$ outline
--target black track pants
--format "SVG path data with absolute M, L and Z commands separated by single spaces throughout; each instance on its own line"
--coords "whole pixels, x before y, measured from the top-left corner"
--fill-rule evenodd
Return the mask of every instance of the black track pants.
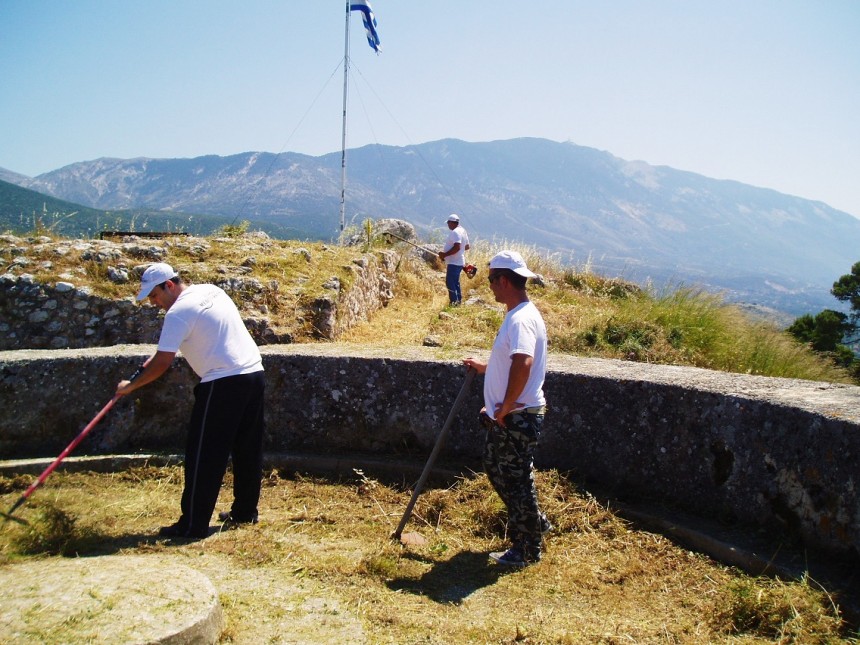
M 256 515 L 261 488 L 262 470 L 262 444 L 264 428 L 263 416 L 265 380 L 263 370 L 249 374 L 226 377 L 197 385 L 194 390 L 195 401 L 188 429 L 184 473 L 184 488 L 181 501 L 182 516 L 179 523 L 193 535 L 205 534 L 212 516 L 229 459 L 232 454 L 234 477 L 234 500 L 232 508 L 233 517 L 238 520 L 249 520 Z

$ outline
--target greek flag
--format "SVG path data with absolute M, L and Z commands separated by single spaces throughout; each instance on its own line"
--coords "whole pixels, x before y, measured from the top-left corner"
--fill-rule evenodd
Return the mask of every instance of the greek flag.
M 377 22 L 370 5 L 367 0 L 353 0 L 350 4 L 350 10 L 362 12 L 363 23 L 366 30 L 368 43 L 378 54 L 381 50 L 380 39 L 376 29 Z

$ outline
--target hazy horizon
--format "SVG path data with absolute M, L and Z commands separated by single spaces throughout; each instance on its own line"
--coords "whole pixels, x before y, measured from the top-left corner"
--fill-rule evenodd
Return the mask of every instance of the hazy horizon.
M 623 0 L 607 5 L 578 1 L 547 0 L 527 9 L 507 0 L 492 7 L 442 0 L 429 6 L 371 0 L 383 48 L 379 57 L 368 47 L 359 15 L 350 18 L 349 149 L 373 143 L 402 146 L 452 138 L 471 142 L 533 137 L 597 148 L 622 158 L 740 182 L 822 202 L 860 218 L 860 84 L 859 3 L 843 0 L 819 4 L 799 0 L 719 3 L 638 2 Z M 273 0 L 250 3 L 154 0 L 140 5 L 96 0 L 62 3 L 51 0 L 7 0 L 0 9 L 0 73 L 4 79 L 0 109 L 0 167 L 31 177 L 75 163 L 105 157 L 191 158 L 211 154 L 226 156 L 248 151 L 295 152 L 317 156 L 341 150 L 345 3 L 332 1 L 295 8 Z

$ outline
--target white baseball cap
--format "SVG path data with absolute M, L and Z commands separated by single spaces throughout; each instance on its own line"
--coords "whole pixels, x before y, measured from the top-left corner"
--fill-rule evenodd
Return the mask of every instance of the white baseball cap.
M 156 263 L 149 266 L 144 272 L 141 279 L 141 288 L 137 296 L 137 301 L 141 301 L 148 297 L 154 287 L 178 276 L 177 272 L 169 265 L 165 263 Z
M 528 269 L 526 263 L 519 252 L 508 250 L 497 253 L 490 261 L 489 266 L 490 269 L 508 269 L 521 276 L 528 278 L 533 278 L 538 276 Z
M 458 222 L 459 224 L 460 219 L 458 215 L 456 214 L 452 214 L 448 217 L 447 221 L 450 222 Z

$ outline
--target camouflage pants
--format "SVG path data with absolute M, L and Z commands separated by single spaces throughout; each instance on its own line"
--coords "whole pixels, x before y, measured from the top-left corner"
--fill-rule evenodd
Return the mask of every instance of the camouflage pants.
M 539 556 L 540 552 L 542 523 L 547 521 L 539 507 L 535 485 L 533 462 L 544 418 L 543 414 L 513 413 L 505 418 L 507 427 L 503 428 L 484 415 L 482 419 L 487 431 L 483 460 L 484 468 L 491 484 L 506 506 L 508 513 L 508 531 L 514 545 L 523 548 L 527 554 Z

